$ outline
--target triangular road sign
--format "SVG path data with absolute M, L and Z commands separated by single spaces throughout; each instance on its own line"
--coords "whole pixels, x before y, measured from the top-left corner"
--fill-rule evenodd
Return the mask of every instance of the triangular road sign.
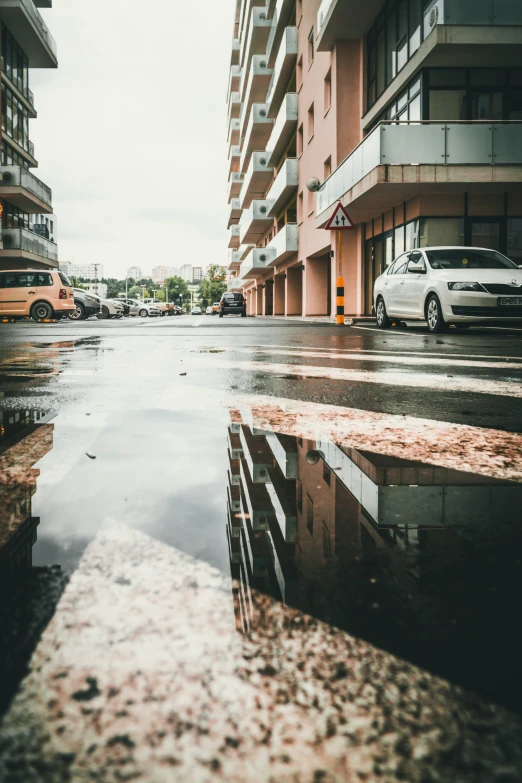
M 333 214 L 325 226 L 325 230 L 350 230 L 355 228 L 355 226 L 346 210 L 340 201 Z

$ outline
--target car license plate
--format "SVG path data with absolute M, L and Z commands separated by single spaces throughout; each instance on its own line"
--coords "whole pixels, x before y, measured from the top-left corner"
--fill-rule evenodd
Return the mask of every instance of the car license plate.
M 499 306 L 522 306 L 522 296 L 517 296 L 515 297 L 500 297 L 498 302 Z

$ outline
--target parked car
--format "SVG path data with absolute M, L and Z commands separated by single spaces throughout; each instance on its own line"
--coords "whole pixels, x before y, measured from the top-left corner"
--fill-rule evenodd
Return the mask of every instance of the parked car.
M 5 316 L 31 317 L 37 320 L 44 320 L 63 317 L 74 311 L 75 307 L 73 291 L 70 281 L 64 273 L 57 270 L 8 270 L 0 272 L 0 315 Z
M 155 304 L 159 308 L 161 312 L 161 316 L 169 315 L 170 316 L 174 314 L 174 304 L 166 302 L 162 302 L 155 298 L 145 298 L 142 302 L 149 304 Z
M 95 315 L 97 316 L 101 314 L 101 305 L 100 298 L 95 295 L 90 293 L 83 289 L 73 288 L 74 298 L 74 310 L 68 314 L 71 320 L 81 320 Z
M 241 292 L 225 292 L 222 297 L 219 306 L 219 316 L 221 319 L 224 315 L 233 314 L 237 314 L 246 317 L 246 300 Z
M 198 306 L 196 306 L 192 308 L 191 313 L 193 315 L 202 315 L 202 311 L 200 307 Z
M 210 314 L 211 316 L 213 313 L 213 308 L 210 304 L 210 306 L 207 306 L 206 309 L 205 313 L 208 315 Z
M 219 302 L 214 302 L 212 305 L 212 314 L 219 314 L 220 302 L 218 301 Z
M 113 299 L 111 300 L 117 303 L 118 303 L 122 306 L 123 310 L 123 314 L 124 316 L 128 316 L 130 311 L 130 307 L 123 299 L 117 298 L 118 299 Z
M 420 249 L 411 250 L 399 256 L 374 283 L 374 305 L 378 327 L 382 329 L 389 327 L 393 317 L 411 320 L 426 320 L 430 333 L 440 333 L 453 324 L 458 328 L 467 328 L 473 324 L 486 324 L 494 322 L 515 323 L 522 320 L 522 269 L 501 253 L 490 249 L 467 247 L 428 247 Z
M 129 298 L 125 298 L 123 301 L 129 305 L 129 315 L 133 316 L 148 317 L 152 317 L 161 316 L 161 312 L 158 307 L 154 304 L 145 303 L 144 301 L 137 300 Z
M 100 316 L 103 319 L 120 318 L 124 315 L 124 304 L 116 300 L 112 300 L 106 299 L 100 297 L 100 305 L 101 307 Z

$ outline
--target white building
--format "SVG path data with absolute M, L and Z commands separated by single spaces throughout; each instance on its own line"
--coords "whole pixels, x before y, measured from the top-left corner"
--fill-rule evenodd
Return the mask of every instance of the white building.
M 190 264 L 183 264 L 180 269 L 180 277 L 187 282 L 192 283 L 193 279 L 193 266 Z
M 131 266 L 127 271 L 127 278 L 133 278 L 131 279 L 139 280 L 143 279 L 143 273 L 141 268 L 137 266 Z
M 107 284 L 99 282 L 97 283 L 83 283 L 82 286 L 90 293 L 96 294 L 102 298 L 107 298 Z
M 202 267 L 193 267 L 193 273 L 192 280 L 195 282 L 200 282 L 203 278 L 204 276 Z
M 104 275 L 104 269 L 103 264 L 74 264 L 70 262 L 61 262 L 59 264 L 59 269 L 64 272 L 70 277 L 82 278 L 88 280 L 101 280 Z
M 177 267 L 163 265 L 159 265 L 154 267 L 152 271 L 151 278 L 156 284 L 162 285 L 167 278 L 176 276 L 180 273 Z

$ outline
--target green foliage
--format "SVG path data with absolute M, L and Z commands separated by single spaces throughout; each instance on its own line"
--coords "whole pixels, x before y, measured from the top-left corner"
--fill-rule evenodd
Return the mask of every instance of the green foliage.
M 180 295 L 184 300 L 187 295 L 190 300 L 187 282 L 178 276 L 174 276 L 167 279 L 165 283 L 168 290 L 168 301 L 179 304 L 180 300 Z
M 207 274 L 200 284 L 199 290 L 200 306 L 205 308 L 214 302 L 220 300 L 222 295 L 227 290 L 227 285 L 225 281 L 226 274 L 222 267 L 215 265 L 211 265 L 208 270 Z

